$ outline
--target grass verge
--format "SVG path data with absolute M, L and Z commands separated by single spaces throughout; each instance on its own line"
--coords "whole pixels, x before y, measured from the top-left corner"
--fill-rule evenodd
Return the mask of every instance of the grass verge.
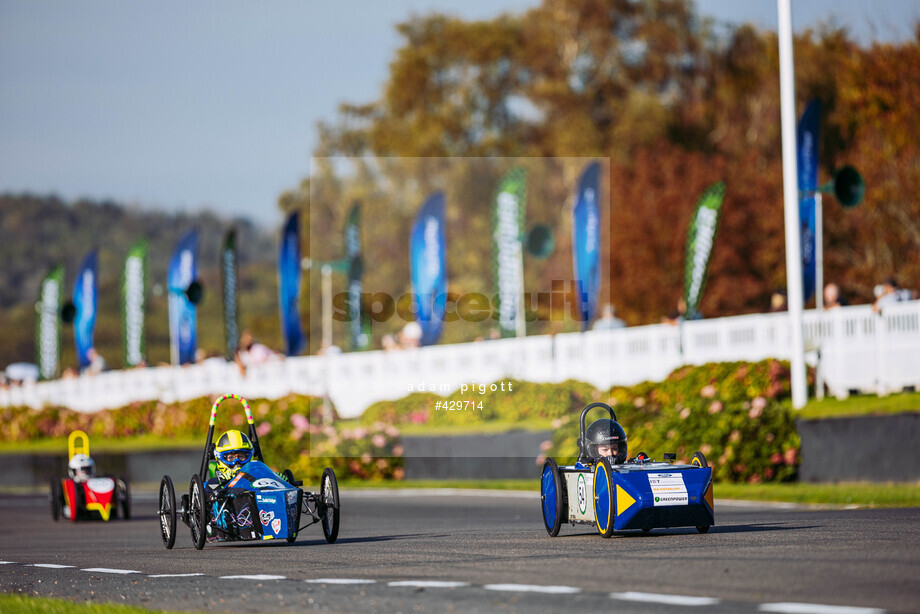
M 871 395 L 857 395 L 841 400 L 834 398 L 826 398 L 822 400 L 811 400 L 795 416 L 805 419 L 814 419 L 838 417 L 872 415 L 881 415 L 920 411 L 920 392 L 894 394 L 882 397 Z
M 0 594 L 0 612 L 7 614 L 151 614 L 165 612 L 161 610 L 152 610 L 139 607 L 120 604 L 76 602 L 63 599 L 25 596 L 9 594 Z M 179 614 L 174 611 L 169 614 Z
M 199 438 L 180 439 L 159 437 L 148 435 L 130 438 L 112 439 L 90 438 L 91 450 L 92 454 L 99 453 L 145 452 L 151 451 L 183 449 L 203 449 L 204 434 Z M 67 438 L 55 438 L 26 441 L 0 443 L 0 455 L 7 454 L 59 454 L 63 457 L 67 456 L 68 447 Z

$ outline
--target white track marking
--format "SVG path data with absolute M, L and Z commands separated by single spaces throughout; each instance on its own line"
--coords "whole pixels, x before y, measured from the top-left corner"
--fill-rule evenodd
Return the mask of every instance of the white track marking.
M 149 575 L 146 577 L 153 578 L 165 578 L 184 577 L 188 577 L 203 576 L 203 573 L 181 573 L 177 574 L 163 574 Z
M 309 584 L 374 584 L 377 580 L 363 580 L 360 578 L 314 578 L 312 579 L 303 581 Z
M 71 565 L 51 564 L 30 564 L 26 566 L 38 567 L 42 568 L 57 569 L 71 568 L 75 567 Z
M 394 587 L 404 587 L 427 588 L 453 588 L 466 587 L 470 585 L 468 582 L 446 581 L 416 580 L 408 580 L 406 581 L 401 581 L 389 582 L 387 586 Z
M 134 570 L 117 569 L 105 568 L 88 568 L 84 569 L 81 569 L 81 571 L 94 573 L 104 573 L 125 575 L 130 574 L 140 574 L 141 572 Z
M 785 614 L 883 614 L 886 610 L 877 608 L 871 608 L 802 603 L 787 602 L 761 604 L 757 609 L 762 612 L 769 612 Z
M 12 564 L 16 564 L 16 562 L 8 561 L 0 561 L 0 565 Z
M 260 574 L 256 575 L 236 575 L 220 576 L 220 579 L 232 579 L 255 580 L 261 581 L 276 580 L 283 580 L 287 578 L 285 576 L 275 575 Z
M 540 585 L 516 584 L 489 584 L 482 587 L 487 590 L 511 592 L 531 592 L 553 594 L 573 594 L 581 592 L 580 588 L 567 586 L 551 585 L 546 586 Z
M 613 593 L 609 594 L 611 598 L 619 600 L 638 602 L 658 603 L 670 605 L 693 606 L 709 606 L 718 604 L 720 600 L 715 598 L 659 594 L 629 591 L 631 592 Z

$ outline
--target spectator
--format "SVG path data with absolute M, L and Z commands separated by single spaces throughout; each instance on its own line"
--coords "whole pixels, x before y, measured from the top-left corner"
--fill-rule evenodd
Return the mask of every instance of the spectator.
M 881 310 L 885 305 L 889 305 L 896 302 L 911 300 L 913 294 L 908 290 L 899 288 L 897 281 L 893 276 L 886 278 L 884 282 L 875 288 L 876 301 L 873 305 L 873 309 L 877 312 Z
M 381 346 L 384 351 L 393 351 L 401 349 L 395 337 L 391 334 L 385 334 L 381 339 Z
M 330 344 L 324 342 L 319 350 L 317 354 L 320 355 L 324 355 L 341 354 L 343 350 L 338 346 L 334 344 Z
M 827 310 L 835 309 L 848 304 L 846 300 L 841 297 L 839 287 L 834 283 L 828 283 L 824 289 L 824 309 Z
M 780 312 L 784 312 L 788 310 L 788 306 L 787 295 L 785 289 L 776 289 L 771 296 L 769 312 L 773 313 Z
M 90 347 L 87 352 L 87 356 L 89 363 L 84 369 L 84 373 L 90 375 L 96 375 L 106 370 L 107 366 L 105 359 L 98 352 L 94 347 Z
M 234 359 L 240 369 L 241 374 L 245 376 L 249 367 L 267 362 L 278 357 L 276 353 L 266 346 L 256 341 L 250 331 L 246 330 L 240 336 L 239 348 Z
M 686 319 L 687 306 L 685 300 L 682 296 L 678 298 L 676 310 L 661 319 L 661 322 L 672 325 L 677 325 Z
M 596 320 L 591 328 L 594 330 L 609 330 L 622 328 L 626 327 L 626 323 L 622 319 L 615 317 L 615 309 L 614 305 L 609 303 L 604 305 L 601 317 Z
M 400 346 L 404 349 L 418 348 L 421 344 L 422 331 L 421 327 L 416 321 L 406 323 L 399 335 Z

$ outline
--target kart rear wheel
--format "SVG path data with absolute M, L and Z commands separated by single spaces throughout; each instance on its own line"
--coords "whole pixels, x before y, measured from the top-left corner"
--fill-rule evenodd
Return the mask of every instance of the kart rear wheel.
M 562 479 L 557 465 L 553 458 L 547 458 L 544 463 L 541 485 L 541 500 L 544 523 L 548 534 L 553 537 L 557 536 L 560 529 L 563 511 Z
M 191 532 L 191 537 L 196 549 L 201 550 L 204 546 L 206 540 L 207 512 L 204 488 L 199 475 L 195 474 L 190 481 L 189 492 L 189 525 Z
M 702 452 L 696 451 L 691 458 L 690 465 L 701 468 L 708 468 L 708 463 Z M 708 532 L 710 525 L 698 525 L 696 528 L 700 534 L 704 534 Z
M 322 513 L 322 526 L 324 535 L 328 543 L 333 544 L 336 540 L 338 535 L 340 512 L 339 494 L 336 476 L 332 468 L 326 467 L 323 472 L 320 487 L 320 495 L 323 506 L 321 511 Z
M 164 475 L 161 481 L 159 492 L 159 506 L 158 513 L 160 520 L 161 535 L 164 546 L 168 549 L 172 549 L 175 543 L 177 520 L 177 515 L 175 505 L 175 494 L 173 484 L 169 475 Z
M 117 504 L 120 510 L 121 516 L 124 520 L 130 520 L 131 515 L 130 487 L 127 481 L 122 478 L 116 479 Z
M 292 486 L 296 486 L 294 476 L 290 469 L 284 469 L 281 474 L 283 478 L 288 484 Z
M 612 476 L 612 469 L 608 458 L 603 456 L 596 466 L 594 478 L 594 504 L 597 529 L 602 537 L 607 538 L 612 536 L 614 529 L 614 513 L 615 505 Z
M 705 457 L 702 452 L 696 451 L 693 455 L 690 462 L 691 465 L 702 468 L 708 468 L 708 463 Z
M 58 521 L 62 514 L 63 504 L 63 492 L 60 480 L 56 478 L 52 478 L 50 482 L 51 500 L 51 508 L 53 520 Z

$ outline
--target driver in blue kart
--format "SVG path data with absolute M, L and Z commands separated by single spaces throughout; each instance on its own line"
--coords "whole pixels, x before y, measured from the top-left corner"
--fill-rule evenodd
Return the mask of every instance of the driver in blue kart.
M 216 478 L 220 486 L 224 486 L 234 478 L 242 466 L 249 462 L 252 458 L 254 449 L 252 444 L 247 435 L 237 430 L 228 430 L 219 437 L 215 447 L 215 455 L 217 463 L 216 470 Z
M 616 421 L 609 419 L 599 419 L 592 423 L 586 431 L 585 438 L 588 459 L 599 459 L 606 456 L 612 464 L 623 464 L 627 458 L 627 437 L 624 429 Z

